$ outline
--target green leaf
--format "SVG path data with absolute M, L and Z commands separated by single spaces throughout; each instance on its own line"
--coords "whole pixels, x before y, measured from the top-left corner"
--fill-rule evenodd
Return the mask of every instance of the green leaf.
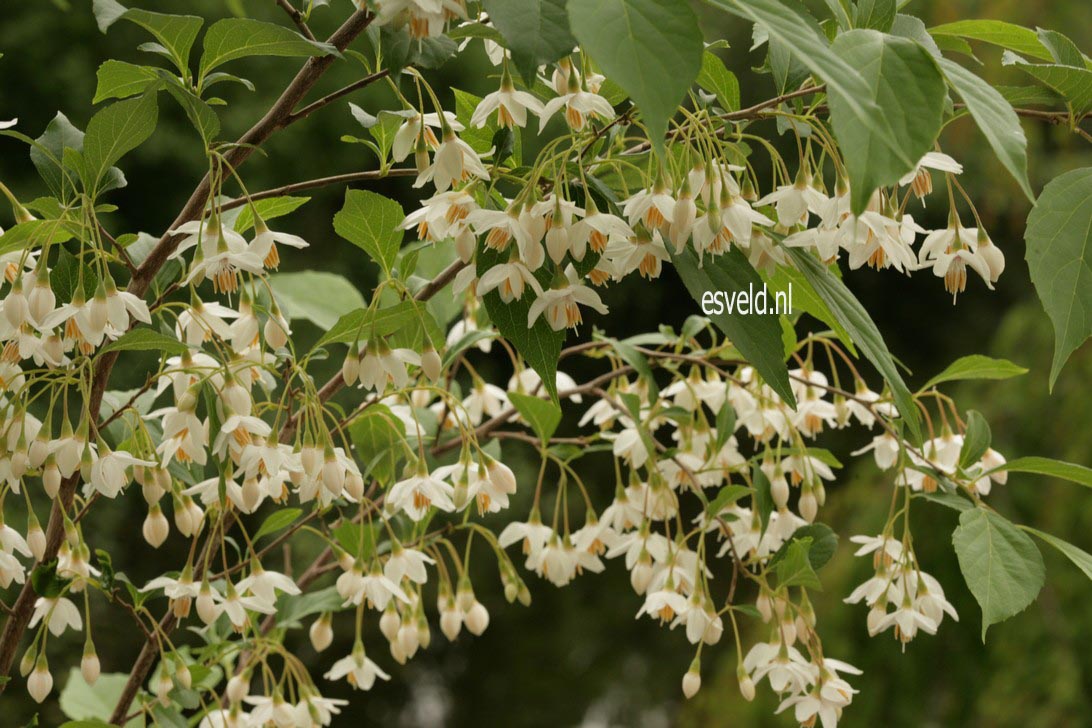
M 1046 185 L 1029 215 L 1025 232 L 1026 254 L 1030 276 L 1045 310 L 1053 324 L 1055 335 L 1054 355 L 1049 380 L 1051 391 L 1066 360 L 1092 333 L 1092 166 L 1066 172 Z
M 883 32 L 889 32 L 895 20 L 897 9 L 895 0 L 858 0 L 855 11 L 854 26 L 858 28 L 874 29 Z
M 97 351 L 99 355 L 114 351 L 160 351 L 167 354 L 180 355 L 187 351 L 188 347 L 180 341 L 150 328 L 135 328 L 124 334 L 116 340 L 105 345 Z
M 280 273 L 269 276 L 268 280 L 284 313 L 291 318 L 303 318 L 309 320 L 322 329 L 329 329 L 335 325 L 340 317 L 355 309 L 364 308 L 365 302 L 360 292 L 342 276 L 325 272 L 306 271 L 293 273 Z M 321 291 L 321 297 L 315 294 Z
M 278 510 L 265 519 L 257 531 L 251 537 L 253 541 L 256 541 L 264 536 L 273 534 L 286 528 L 292 524 L 304 512 L 299 508 L 286 508 Z
M 727 442 L 734 432 L 736 427 L 736 414 L 732 405 L 726 398 L 720 410 L 717 414 L 715 424 L 716 435 L 714 443 L 714 450 L 718 452 Z
M 713 314 L 709 317 L 728 337 L 733 345 L 775 391 L 793 408 L 797 405 L 789 383 L 782 342 L 782 333 L 778 317 L 766 315 L 742 315 L 738 313 Z M 704 293 L 711 291 L 738 292 L 762 289 L 763 282 L 738 247 L 732 246 L 727 253 L 707 260 L 704 267 L 699 267 L 695 252 L 688 246 L 681 255 L 674 251 L 674 246 L 668 246 L 675 268 L 694 301 L 700 301 Z
M 344 601 L 340 596 L 335 585 L 326 588 L 298 595 L 282 594 L 277 603 L 277 626 L 298 626 L 301 619 L 310 615 L 341 610 Z M 359 528 L 357 524 L 347 524 L 354 527 Z M 354 551 L 357 546 L 354 542 Z
M 980 413 L 974 410 L 969 410 L 967 414 L 965 435 L 959 458 L 959 466 L 965 469 L 978 462 L 991 445 L 992 434 L 988 423 Z
M 482 5 L 488 14 L 490 22 L 499 30 L 511 52 L 512 59 L 525 80 L 532 84 L 538 67 L 551 63 L 572 52 L 576 42 L 569 29 L 569 22 L 565 8 L 566 0 L 539 0 L 532 2 L 525 0 L 483 0 Z
M 990 472 L 998 472 L 1002 471 L 1031 473 L 1064 479 L 1087 487 L 1092 488 L 1092 469 L 1081 465 L 1042 457 L 1022 457 L 1010 461 Z
M 1053 60 L 1058 64 L 1079 67 L 1086 67 L 1086 62 L 1084 56 L 1072 40 L 1063 34 L 1056 31 L 1041 28 L 1037 30 L 1037 37 L 1051 55 Z
M 1020 612 L 1034 601 L 1043 584 L 1045 572 L 1041 554 L 1029 537 L 1000 514 L 980 508 L 974 508 L 962 512 L 952 538 L 962 573 L 969 588 L 982 609 L 982 638 L 984 642 L 988 627 Z
M 556 431 L 561 419 L 561 411 L 559 406 L 551 401 L 528 395 L 514 392 L 509 394 L 510 401 L 516 409 L 530 425 L 541 441 L 545 446 Z
M 715 94 L 721 107 L 728 111 L 734 111 L 740 109 L 740 90 L 738 80 L 734 73 L 728 70 L 722 60 L 711 52 L 705 51 L 702 55 L 702 64 L 696 80 L 699 86 Z
M 65 148 L 81 151 L 83 147 L 84 133 L 73 125 L 63 113 L 58 112 L 54 118 L 50 121 L 42 135 L 35 140 L 41 146 L 32 146 L 30 150 L 30 158 L 42 179 L 56 195 L 63 196 L 66 191 L 70 193 L 76 185 L 70 171 L 79 174 L 79 169 L 62 169 L 59 165 L 63 164 Z M 115 186 L 124 186 L 124 178 L 119 171 L 115 170 L 123 183 Z
M 404 301 L 392 306 L 375 311 L 360 307 L 341 316 L 337 321 L 316 344 L 316 348 L 335 343 L 350 343 L 365 338 L 390 336 L 394 334 L 407 335 L 412 342 L 419 341 L 424 327 L 429 338 L 436 345 L 443 341 L 443 335 L 424 308 L 409 301 Z
M 128 675 L 117 673 L 101 674 L 93 687 L 85 682 L 78 667 L 72 667 L 59 697 L 59 704 L 62 712 L 69 718 L 76 720 L 92 721 L 99 720 L 104 721 L 109 720 L 128 680 Z M 127 728 L 133 728 L 144 725 L 140 718 L 134 718 L 125 724 Z
M 793 538 L 786 546 L 784 555 L 774 566 L 775 572 L 778 578 L 780 587 L 790 587 L 794 586 L 817 589 L 821 589 L 821 584 L 811 562 L 809 554 L 813 541 L 810 537 L 797 538 L 794 534 Z
M 1034 198 L 1027 175 L 1026 139 L 1018 117 L 1009 102 L 996 90 L 978 76 L 951 60 L 940 58 L 939 63 L 948 81 L 960 96 L 999 160 L 1012 175 L 1030 200 Z
M 759 514 L 762 534 L 764 534 L 769 522 L 769 517 L 774 508 L 771 491 L 771 485 L 765 473 L 756 461 L 752 467 L 751 477 L 755 493 L 753 499 L 753 505 Z
M 1064 98 L 1070 107 L 1073 114 L 1078 117 L 1092 110 L 1092 70 L 1084 67 L 1079 68 L 1070 66 L 1016 62 L 1015 67 L 1034 78 Z
M 545 316 L 541 316 L 528 328 L 528 312 L 534 297 L 533 292 L 528 291 L 519 299 L 505 304 L 496 291 L 489 291 L 482 300 L 491 320 L 502 336 L 512 344 L 523 358 L 540 376 L 542 385 L 554 400 L 558 400 L 556 381 L 557 365 L 566 334 L 565 330 L 554 331 L 547 322 Z M 479 277 L 496 264 L 507 260 L 507 255 L 482 246 L 478 251 L 476 272 Z M 547 288 L 550 283 L 550 273 L 544 265 L 536 273 L 540 284 Z
M 63 242 L 73 237 L 66 224 L 59 220 L 29 220 L 6 230 L 0 237 L 0 255 L 24 249 L 30 247 L 40 247 L 50 243 Z
M 444 35 L 422 38 L 413 38 L 406 28 L 397 28 L 392 24 L 384 24 L 380 30 L 379 36 L 384 62 L 390 73 L 390 78 L 399 79 L 403 68 L 409 66 L 431 69 L 440 67 L 457 52 L 457 44 L 450 38 Z
M 891 388 L 896 406 L 911 431 L 914 441 L 921 442 L 921 427 L 918 413 L 912 397 L 878 329 L 864 308 L 840 279 L 832 274 L 829 269 L 807 252 L 794 248 L 785 248 L 812 287 L 856 343 L 865 356 L 877 369 Z
M 886 35 L 874 30 L 853 30 L 838 36 L 832 45 L 831 50 L 859 71 L 868 85 L 868 98 L 878 106 L 897 138 L 897 149 L 882 144 L 873 121 L 862 119 L 854 112 L 860 98 L 848 98 L 838 87 L 830 87 L 828 91 L 833 129 L 845 156 L 853 211 L 858 214 L 864 211 L 874 190 L 879 187 L 895 184 L 903 175 L 912 170 L 919 159 L 933 147 L 940 130 L 946 90 L 935 60 L 922 46 L 906 38 Z
M 822 523 L 812 523 L 799 528 L 791 534 L 794 541 L 810 539 L 810 546 L 807 553 L 811 568 L 816 571 L 830 561 L 837 549 L 838 536 L 830 527 Z M 773 566 L 786 557 L 791 541 L 782 545 L 779 549 L 771 558 L 768 564 Z
M 956 494 L 939 490 L 932 493 L 920 492 L 913 495 L 916 498 L 922 498 L 931 502 L 934 502 L 960 512 L 974 508 L 974 504 L 969 500 Z
M 396 473 L 397 465 L 403 454 L 403 445 L 406 433 L 404 424 L 385 405 L 374 405 L 369 407 L 349 425 L 349 433 L 360 461 L 370 466 L 369 476 L 384 484 L 392 482 Z
M 1058 550 L 1073 562 L 1088 578 L 1092 580 L 1092 555 L 1076 546 L 1064 540 L 1049 534 L 1027 526 L 1021 526 L 1021 528 L 1043 540 Z
M 701 68 L 703 47 L 701 29 L 689 4 L 670 0 L 580 0 L 569 2 L 568 9 L 572 30 L 583 50 L 587 52 L 609 78 L 623 88 L 634 100 L 642 114 L 650 140 L 658 152 L 663 153 L 663 140 L 668 121 L 675 113 Z
M 124 98 L 142 93 L 152 84 L 160 80 L 157 69 L 116 60 L 106 60 L 98 69 L 96 73 L 97 81 L 96 93 L 91 103 L 96 104 L 104 100 L 115 98 Z
M 71 580 L 59 576 L 57 572 L 58 560 L 53 559 L 46 562 L 39 562 L 33 569 L 30 576 L 30 581 L 35 593 L 43 598 L 56 598 L 65 592 Z
M 96 188 L 108 169 L 127 153 L 143 143 L 154 131 L 158 116 L 157 98 L 155 94 L 150 93 L 137 98 L 115 102 L 94 115 L 89 122 L 83 141 L 83 157 L 86 173 L 84 181 L 88 187 Z
M 113 0 L 94 0 L 93 9 L 99 29 L 104 34 L 110 26 L 119 19 L 124 19 L 142 27 L 153 35 L 166 50 L 180 71 L 188 72 L 188 61 L 191 48 L 204 21 L 201 17 L 189 15 L 169 15 L 136 8 L 128 9 Z
M 312 198 L 306 197 L 282 196 L 255 201 L 253 205 L 261 219 L 267 221 L 289 214 L 308 202 Z M 231 227 L 237 232 L 244 233 L 251 229 L 254 224 L 254 214 L 251 205 L 247 205 L 241 208 Z
M 1005 85 L 994 85 L 992 86 L 1012 107 L 1043 106 L 1054 106 L 1060 103 L 1060 98 L 1053 92 L 1038 86 L 1026 85 L 1011 86 Z
M 889 158 L 893 166 L 901 166 L 904 172 L 912 169 L 925 150 L 915 156 L 907 151 L 908 140 L 902 136 L 905 119 L 898 118 L 898 112 L 880 105 L 875 90 L 876 78 L 866 78 L 858 68 L 834 52 L 825 37 L 804 10 L 784 4 L 778 0 L 707 0 L 713 4 L 763 26 L 772 42 L 776 41 L 791 49 L 799 61 L 826 83 L 832 100 L 832 116 L 834 112 L 833 96 L 838 98 L 838 111 L 835 117 L 835 134 L 847 155 Z M 914 58 L 913 72 L 921 71 L 925 74 L 921 79 L 909 78 L 909 90 L 919 89 L 919 83 L 930 89 L 935 83 L 929 76 L 939 76 L 934 64 L 931 73 L 905 43 L 909 43 L 927 56 L 929 52 L 902 38 L 899 46 L 908 57 Z M 854 187 L 855 211 L 859 213 L 865 206 L 858 200 L 861 195 L 866 202 L 869 195 Z M 863 148 L 863 138 L 854 135 L 863 129 L 871 146 Z M 851 33 L 871 35 L 874 31 L 860 30 Z M 941 113 L 938 109 L 926 111 L 928 115 Z M 862 160 L 854 161 L 855 167 L 863 167 Z M 918 109 L 910 107 L 916 115 Z M 891 181 L 897 181 L 900 173 Z
M 368 190 L 347 189 L 343 208 L 334 216 L 333 225 L 337 234 L 365 251 L 383 270 L 389 277 L 403 238 L 403 232 L 399 227 L 405 217 L 400 203 Z
M 609 339 L 610 343 L 621 358 L 634 369 L 647 385 L 649 402 L 654 403 L 659 392 L 659 388 L 656 382 L 646 356 L 639 351 L 634 345 L 614 339 Z
M 751 493 L 750 489 L 742 485 L 730 484 L 722 487 L 715 498 L 709 502 L 705 509 L 706 513 L 712 516 L 716 516 L 726 507 Z
M 800 271 L 786 266 L 779 266 L 771 273 L 761 273 L 771 290 L 792 292 L 790 313 L 798 310 L 808 314 L 829 327 L 853 355 L 857 356 L 857 350 L 852 339 Z
M 930 28 L 929 32 L 935 36 L 953 36 L 990 43 L 1022 54 L 1049 61 L 1053 59 L 1050 53 L 1042 44 L 1034 31 L 1015 24 L 997 20 L 963 20 Z
M 246 18 L 227 18 L 214 23 L 207 31 L 203 40 L 203 50 L 200 67 L 200 76 L 205 76 L 210 70 L 230 61 L 251 56 L 304 57 L 332 55 L 340 55 L 335 47 L 330 44 L 311 40 L 283 26 Z
M 1010 361 L 1003 359 L 997 359 L 981 355 L 968 355 L 956 360 L 942 371 L 923 385 L 922 390 L 926 390 L 944 382 L 966 380 L 1002 380 L 1026 374 L 1029 370 Z

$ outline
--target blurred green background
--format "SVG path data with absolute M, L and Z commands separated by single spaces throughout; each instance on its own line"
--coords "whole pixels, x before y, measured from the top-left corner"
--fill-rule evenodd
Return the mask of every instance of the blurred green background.
M 790 715 L 772 716 L 776 701 L 763 686 L 754 705 L 741 700 L 735 682 L 736 654 L 728 639 L 704 653 L 702 692 L 686 703 L 678 686 L 693 654 L 683 635 L 632 619 L 639 605 L 619 564 L 560 590 L 528 574 L 534 600 L 529 608 L 504 604 L 493 566 L 481 558 L 477 592 L 494 617 L 484 637 L 447 643 L 433 624 L 433 644 L 404 668 L 392 663 L 377 632 L 368 636 L 369 652 L 394 678 L 367 693 L 353 693 L 343 684 L 328 685 L 327 694 L 353 700 L 337 725 L 434 726 L 790 725 Z M 868 559 L 854 559 L 846 539 L 822 575 L 826 589 L 814 599 L 826 653 L 862 667 L 866 674 L 853 682 L 861 691 L 843 717 L 844 726 L 1075 726 L 1092 724 L 1092 584 L 1062 556 L 1046 550 L 1047 584 L 1033 608 L 990 630 L 986 645 L 979 640 L 979 611 L 962 581 L 949 541 L 956 517 L 941 506 L 924 503 L 916 508 L 915 540 L 923 568 L 937 576 L 960 615 L 960 625 L 946 621 L 937 637 L 921 636 L 903 651 L 891 637 L 867 638 L 864 607 L 841 605 L 841 598 L 870 574 Z M 894 272 L 847 274 L 847 279 L 877 320 L 892 351 L 914 371 L 911 384 L 920 384 L 956 357 L 974 352 L 1009 358 L 1033 370 L 1019 380 L 959 388 L 957 402 L 987 414 L 997 449 L 1009 456 L 1038 454 L 1092 465 L 1092 413 L 1088 406 L 1092 348 L 1077 351 L 1050 396 L 1045 382 L 1053 343 L 1050 326 L 1028 281 L 1022 238 L 1028 204 L 968 121 L 948 128 L 942 146 L 966 166 L 962 180 L 1009 265 L 994 293 L 973 280 L 956 307 L 928 271 L 909 279 Z M 35 2 L 4 2 L 0 39 L 0 118 L 20 117 L 18 130 L 36 137 L 59 109 L 82 129 L 92 113 L 96 67 L 107 58 L 154 63 L 134 48 L 146 39 L 138 28 L 119 23 L 104 37 L 95 26 L 88 2 Z M 122 209 L 111 221 L 113 232 L 163 232 L 205 168 L 198 144 L 178 108 L 164 101 L 159 131 L 123 164 L 130 185 L 110 197 Z M 341 102 L 276 136 L 243 169 L 252 191 L 310 178 L 372 168 L 364 147 L 340 143 L 340 135 L 362 133 Z M 995 488 L 990 504 L 1012 517 L 1092 550 L 1092 498 L 1078 486 L 1013 475 L 1007 486 Z M 915 0 L 906 7 L 931 25 L 963 18 L 995 18 L 1061 30 L 1087 51 L 1092 50 L 1088 0 Z M 314 268 L 340 272 L 366 290 L 375 283 L 373 266 L 333 234 L 330 222 L 343 197 L 342 189 L 324 189 L 281 225 L 313 243 L 303 254 L 287 254 L 282 269 Z M 681 321 L 698 310 L 669 269 L 658 282 L 630 280 L 605 295 L 611 313 L 590 321 L 618 337 Z M 88 537 L 138 584 L 184 557 L 184 544 L 176 534 L 156 553 L 130 539 L 143 514 L 143 500 L 133 492 L 89 520 Z M 821 516 L 841 534 L 874 533 L 883 524 L 890 482 L 863 460 L 842 473 Z M 255 81 L 256 92 L 224 87 L 223 138 L 234 138 L 261 114 L 298 67 L 295 60 L 265 59 L 235 63 L 232 71 Z M 1061 127 L 1027 123 L 1032 179 L 1036 189 L 1057 174 L 1090 163 L 1089 148 Z M 749 25 L 703 8 L 707 40 L 726 37 L 733 47 L 723 56 L 740 78 L 744 106 L 771 96 L 768 79 L 749 72 L 763 60 L 750 47 Z M 99 602 L 94 630 L 104 672 L 126 672 L 140 644 L 131 626 Z M 191 12 L 215 18 L 242 8 L 253 17 L 281 21 L 272 1 L 130 2 L 162 12 Z M 460 88 L 483 95 L 496 84 L 479 49 L 464 63 L 452 63 L 429 75 L 438 89 Z M 45 193 L 20 143 L 0 138 L 0 178 L 25 199 Z M 0 700 L 2 726 L 21 725 L 38 712 L 45 726 L 63 721 L 55 701 L 40 708 L 31 703 L 18 676 Z M 299 629 L 289 639 L 318 675 L 350 648 L 351 628 L 344 626 L 331 650 L 317 658 Z M 51 641 L 51 662 L 59 686 L 80 657 L 80 637 Z M 324 36 L 350 10 L 348 1 L 315 12 L 315 34 Z M 392 106 L 389 92 L 377 87 L 347 98 L 372 112 Z M 996 49 L 979 47 L 987 76 L 1012 83 Z M 838 433 L 825 442 L 840 455 L 867 442 L 866 432 Z M 406 181 L 385 181 L 368 186 L 411 205 L 415 197 Z M 339 64 L 322 83 L 325 93 L 355 79 L 349 64 Z M 946 210 L 939 204 L 915 217 L 927 227 L 942 227 Z M 112 388 L 124 389 L 143 381 L 143 373 L 117 370 Z M 509 445 L 506 454 L 526 467 L 519 445 Z M 299 335 L 314 338 L 319 332 L 298 322 Z M 525 513 L 528 493 L 512 507 Z M 609 487 L 598 494 L 602 505 L 610 499 Z M 0 225 L 12 223 L 3 210 Z

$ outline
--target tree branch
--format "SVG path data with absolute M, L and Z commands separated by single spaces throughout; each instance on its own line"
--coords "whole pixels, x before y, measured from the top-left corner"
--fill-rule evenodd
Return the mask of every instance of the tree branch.
M 323 97 L 296 112 L 289 115 L 286 123 L 292 123 L 308 116 L 315 111 L 352 92 L 365 87 L 389 75 L 389 69 L 382 69 Z
M 291 4 L 288 0 L 276 0 L 276 4 L 284 10 L 303 35 L 313 42 L 316 39 L 303 17 L 302 12 Z
M 247 197 L 241 197 L 233 199 L 221 205 L 220 210 L 228 210 L 243 206 L 251 202 L 317 188 L 358 181 L 383 179 L 389 177 L 400 177 L 417 176 L 417 170 L 412 168 L 397 168 L 385 171 L 375 170 L 343 174 L 308 180 L 254 193 Z

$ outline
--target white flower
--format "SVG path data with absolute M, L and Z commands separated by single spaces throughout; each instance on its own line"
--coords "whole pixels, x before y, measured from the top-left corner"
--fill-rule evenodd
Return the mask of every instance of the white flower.
M 632 227 L 641 222 L 650 231 L 665 228 L 674 217 L 674 209 L 676 202 L 663 182 L 659 182 L 653 189 L 642 189 L 624 201 L 622 211 Z
M 374 684 L 377 677 L 383 680 L 389 680 L 390 676 L 381 669 L 378 665 L 365 655 L 362 644 L 358 642 L 351 655 L 344 657 L 333 664 L 331 668 L 324 676 L 327 680 L 337 680 L 345 677 L 351 686 L 357 689 L 364 690 L 370 690 Z
M 509 262 L 496 265 L 484 273 L 479 280 L 477 287 L 478 296 L 482 296 L 495 289 L 503 302 L 508 303 L 514 300 L 519 300 L 523 295 L 525 286 L 529 285 L 539 297 L 542 293 L 541 286 L 531 271 L 518 258 Z
M 578 282 L 574 267 L 569 266 L 566 271 L 567 283 L 558 288 L 552 288 L 543 292 L 531 305 L 528 312 L 528 329 L 532 326 L 539 317 L 545 315 L 545 319 L 553 330 L 558 331 L 568 328 L 574 328 L 583 322 L 579 306 L 587 306 L 602 314 L 606 314 L 608 309 L 602 302 L 598 294 L 590 288 Z
M 455 511 L 455 506 L 452 498 L 454 491 L 453 486 L 435 477 L 422 469 L 417 474 L 395 484 L 388 493 L 386 507 L 390 513 L 401 509 L 414 521 L 421 521 L 432 506 L 447 512 Z
M 644 614 L 659 619 L 661 623 L 673 621 L 677 614 L 681 614 L 687 610 L 687 599 L 672 587 L 648 592 L 643 604 L 637 613 L 637 619 Z
M 505 67 L 499 90 L 486 95 L 478 104 L 471 118 L 471 126 L 480 128 L 486 125 L 490 115 L 497 111 L 499 125 L 509 128 L 526 126 L 528 110 L 537 115 L 542 115 L 544 111 L 542 103 L 530 93 L 516 90 Z
M 423 135 L 426 143 L 434 149 L 439 146 L 439 141 L 433 132 L 433 128 L 441 128 L 443 124 L 438 113 L 414 114 L 408 116 L 395 134 L 392 144 L 392 156 L 395 161 L 400 162 L 405 160 L 413 151 L 419 136 Z M 452 112 L 443 111 L 444 121 L 455 133 L 465 129 Z
M 236 587 L 240 592 L 248 592 L 269 605 L 273 605 L 276 601 L 276 592 L 279 591 L 287 594 L 296 595 L 302 592 L 293 579 L 284 574 L 273 571 L 265 571 L 256 561 L 254 568 L 250 575 L 239 581 Z
M 399 584 L 404 576 L 415 583 L 424 584 L 427 580 L 426 564 L 435 564 L 434 560 L 422 552 L 414 549 L 396 547 L 384 566 L 384 575 L 395 584 Z
M 376 389 L 381 394 L 392 382 L 396 388 L 404 388 L 409 382 L 406 364 L 420 365 L 420 355 L 409 349 L 390 349 L 383 341 L 376 345 L 370 342 L 360 365 L 360 386 L 365 389 Z
M 575 77 L 575 73 L 570 78 L 570 92 L 559 96 L 546 103 L 540 116 L 540 125 L 544 126 L 551 117 L 564 106 L 566 122 L 573 131 L 581 131 L 585 126 L 589 117 L 598 118 L 605 121 L 614 118 L 614 109 L 607 100 L 598 94 L 572 87 L 572 82 Z
M 64 597 L 52 598 L 40 597 L 35 601 L 34 610 L 29 625 L 31 629 L 44 619 L 50 632 L 55 636 L 60 636 L 68 627 L 77 631 L 82 630 L 83 623 L 80 611 L 72 601 Z
M 192 346 L 197 346 L 204 342 L 209 341 L 215 335 L 222 339 L 227 339 L 230 335 L 230 328 L 225 319 L 236 318 L 240 315 L 235 310 L 215 302 L 205 303 L 196 297 L 188 308 L 180 313 L 175 327 L 176 335 L 183 342 Z
M 910 184 L 914 193 L 919 199 L 931 193 L 932 189 L 932 179 L 929 170 L 933 169 L 949 173 L 959 174 L 963 172 L 963 166 L 947 154 L 936 152 L 927 152 L 919 161 L 913 170 L 900 178 L 898 185 L 903 186 Z
M 809 212 L 818 213 L 828 198 L 810 185 L 810 175 L 800 174 L 792 185 L 782 185 L 756 202 L 755 206 L 775 205 L 779 225 L 790 228 L 800 224 L 807 225 Z
M 464 181 L 472 177 L 489 180 L 489 174 L 477 153 L 465 142 L 457 137 L 454 132 L 449 130 L 437 150 L 431 164 L 421 171 L 414 183 L 414 187 L 421 187 L 429 182 L 433 183 L 437 191 L 442 192 L 447 190 L 455 183 Z
M 933 271 L 936 276 L 944 279 L 946 290 L 953 295 L 953 303 L 959 294 L 965 290 L 967 279 L 967 268 L 969 267 L 981 276 L 989 289 L 993 289 L 992 279 L 989 267 L 983 258 L 968 248 L 961 248 L 937 256 L 933 264 Z
M 125 451 L 113 451 L 101 456 L 95 460 L 91 467 L 91 478 L 86 492 L 97 491 L 107 498 L 115 498 L 123 488 L 129 484 L 130 478 L 126 473 L 127 468 L 138 465 L 149 467 L 157 464 L 153 461 L 145 460 L 137 458 Z
M 287 233 L 271 231 L 262 218 L 258 218 L 255 227 L 255 236 L 249 245 L 249 251 L 262 260 L 265 267 L 275 269 L 279 267 L 280 258 L 276 247 L 277 243 L 300 249 L 308 247 L 308 243 L 301 237 Z

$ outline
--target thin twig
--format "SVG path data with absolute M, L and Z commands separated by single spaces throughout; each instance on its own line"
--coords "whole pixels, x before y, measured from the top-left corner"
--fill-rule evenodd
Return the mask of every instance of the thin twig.
M 382 69 L 319 99 L 287 117 L 287 123 L 293 123 L 308 116 L 315 111 L 352 92 L 365 87 L 389 75 L 389 69 Z
M 301 33 L 311 41 L 315 41 L 316 39 L 306 22 L 301 11 L 295 7 L 287 0 L 276 0 L 276 4 L 284 10 L 299 29 Z

